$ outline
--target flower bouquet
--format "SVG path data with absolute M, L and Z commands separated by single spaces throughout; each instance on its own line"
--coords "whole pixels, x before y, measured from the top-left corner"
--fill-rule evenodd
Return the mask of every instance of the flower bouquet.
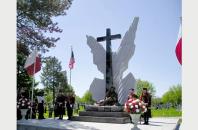
M 137 126 L 138 122 L 140 119 L 141 114 L 147 111 L 147 109 L 144 102 L 138 99 L 129 99 L 125 104 L 125 108 L 124 106 L 125 111 L 129 113 L 134 124 L 134 128 L 133 126 L 132 130 L 137 130 L 138 128 Z
M 147 111 L 147 110 L 146 106 L 144 102 L 138 99 L 134 100 L 130 99 L 125 103 L 125 107 L 124 107 L 126 112 L 130 113 L 131 114 L 141 114 Z
M 17 107 L 20 109 L 27 109 L 31 108 L 30 105 L 30 103 L 27 98 L 23 98 L 19 99 L 19 100 L 17 104 Z
M 25 118 L 25 116 L 29 108 L 30 109 L 31 108 L 30 103 L 27 98 L 23 98 L 19 99 L 19 101 L 17 103 L 17 108 L 20 109 L 22 117 L 22 120 L 26 119 Z

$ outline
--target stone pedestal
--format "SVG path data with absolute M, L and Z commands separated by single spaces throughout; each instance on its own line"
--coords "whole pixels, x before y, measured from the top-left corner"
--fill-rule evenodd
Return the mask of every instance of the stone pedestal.
M 85 111 L 83 111 L 79 112 L 79 116 L 76 116 L 72 117 L 72 120 L 75 121 L 94 122 L 107 123 L 116 123 L 120 124 L 129 123 L 130 121 L 130 117 L 128 113 L 124 112 L 123 111 L 123 106 L 101 106 L 87 105 L 89 106 L 85 106 Z

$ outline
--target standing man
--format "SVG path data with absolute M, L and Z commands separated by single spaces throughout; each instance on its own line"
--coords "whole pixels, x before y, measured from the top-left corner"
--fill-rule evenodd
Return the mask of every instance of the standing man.
M 71 113 L 71 118 L 73 115 L 73 111 L 75 103 L 75 94 L 73 93 L 71 93 L 70 101 Z
M 71 113 L 72 109 L 70 105 L 70 99 L 71 97 L 69 93 L 67 93 L 66 100 L 66 104 L 67 112 L 68 120 L 71 120 Z
M 59 119 L 62 120 L 63 118 L 64 113 L 65 115 L 65 96 L 63 95 L 63 91 L 61 90 L 60 89 L 59 94 L 57 97 L 56 101 L 58 114 L 59 115 Z
M 67 110 L 68 120 L 71 120 L 71 118 L 73 115 L 73 109 L 75 102 L 75 98 L 73 93 L 68 93 L 68 95 L 66 99 L 66 104 Z
M 38 110 L 39 116 L 38 114 L 38 119 L 45 119 L 43 113 L 44 115 L 44 101 L 45 103 L 44 96 L 44 92 L 42 91 L 40 91 L 38 97 L 37 95 L 38 106 Z
M 144 102 L 146 105 L 147 110 L 144 114 L 143 117 L 144 115 L 144 124 L 148 125 L 149 123 L 148 124 L 149 120 L 149 117 L 151 117 L 151 95 L 148 93 L 147 88 L 143 88 L 142 94 L 140 98 L 140 100 Z

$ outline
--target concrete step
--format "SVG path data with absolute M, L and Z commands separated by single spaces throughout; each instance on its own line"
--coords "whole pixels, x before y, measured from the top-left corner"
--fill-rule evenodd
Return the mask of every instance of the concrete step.
M 102 117 L 129 117 L 129 114 L 125 112 L 101 112 L 87 111 L 80 111 L 79 114 L 79 116 L 87 116 Z
M 86 116 L 74 116 L 73 118 L 72 116 L 72 121 L 79 121 L 88 122 L 92 122 L 107 123 L 115 123 L 119 124 L 130 123 L 130 121 L 129 117 L 100 117 Z

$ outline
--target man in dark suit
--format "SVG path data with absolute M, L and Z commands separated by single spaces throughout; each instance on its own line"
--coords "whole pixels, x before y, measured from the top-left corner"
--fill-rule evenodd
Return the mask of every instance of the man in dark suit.
M 44 116 L 44 102 L 45 104 L 44 97 L 44 91 L 40 91 L 37 97 L 38 106 L 38 110 L 39 116 L 38 114 L 38 119 L 45 119 Z
M 71 120 L 71 118 L 73 115 L 73 110 L 75 102 L 75 95 L 71 92 L 72 93 L 68 93 L 68 95 L 66 99 L 67 104 L 66 102 L 67 111 L 68 119 L 69 120 Z
M 65 115 L 65 97 L 62 90 L 61 91 L 60 89 L 59 94 L 57 97 L 56 101 L 57 107 L 57 111 L 58 113 L 57 114 L 59 115 L 59 119 L 62 120 L 63 118 L 64 113 Z
M 149 117 L 151 117 L 151 96 L 147 90 L 147 88 L 143 88 L 142 94 L 140 98 L 140 100 L 144 102 L 146 105 L 147 110 L 144 114 L 143 117 L 144 115 L 144 124 L 148 125 L 149 123 Z

